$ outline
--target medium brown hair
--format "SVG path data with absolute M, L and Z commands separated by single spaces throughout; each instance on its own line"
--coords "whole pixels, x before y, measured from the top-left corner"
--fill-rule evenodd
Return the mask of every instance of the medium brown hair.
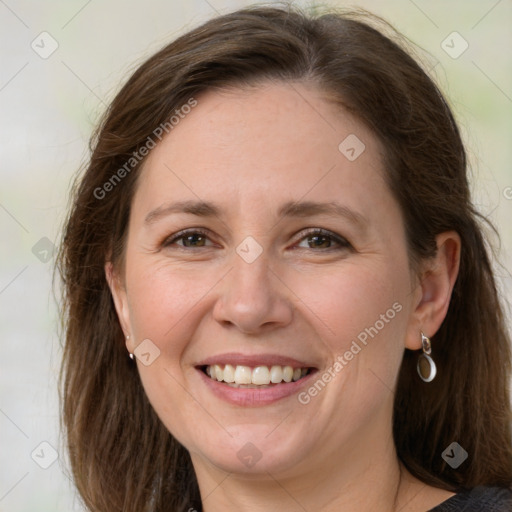
M 439 376 L 427 385 L 418 378 L 415 367 L 417 354 L 406 350 L 398 379 L 394 405 L 394 439 L 398 457 L 412 474 L 430 485 L 454 491 L 479 485 L 511 486 L 512 482 L 511 412 L 509 399 L 510 345 L 478 214 L 470 201 L 464 147 L 451 111 L 433 81 L 399 44 L 354 14 L 338 13 L 308 15 L 291 8 L 255 7 L 220 16 L 179 37 L 141 65 L 113 100 L 91 142 L 91 161 L 76 180 L 58 263 L 64 285 L 63 318 L 65 345 L 61 382 L 63 417 L 72 471 L 79 493 L 90 510 L 136 512 L 201 510 L 199 491 L 188 451 L 178 443 L 159 420 L 143 390 L 135 364 L 127 356 L 124 338 L 105 277 L 104 262 L 122 265 L 131 205 L 143 159 L 127 171 L 101 198 L 98 191 L 134 156 L 161 125 L 178 109 L 206 89 L 252 85 L 267 81 L 309 81 L 367 125 L 383 144 L 388 182 L 404 216 L 411 266 L 435 255 L 437 234 L 455 229 L 462 241 L 460 270 L 446 319 L 432 341 Z M 455 440 L 470 454 L 467 462 L 453 470 L 440 455 Z

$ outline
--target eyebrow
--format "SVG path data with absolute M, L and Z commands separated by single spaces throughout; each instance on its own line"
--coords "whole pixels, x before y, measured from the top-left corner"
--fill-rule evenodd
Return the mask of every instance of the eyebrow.
M 183 213 L 190 214 L 202 217 L 211 217 L 220 215 L 220 209 L 212 203 L 201 201 L 181 201 L 170 204 L 160 206 L 148 213 L 144 222 L 146 224 L 150 224 L 154 223 L 162 218 L 175 213 Z
M 343 217 L 362 228 L 367 226 L 368 222 L 361 214 L 345 206 L 335 202 L 321 202 L 307 201 L 297 202 L 289 201 L 280 207 L 277 213 L 278 217 L 296 217 L 301 218 L 319 215 L 327 215 L 337 217 Z M 202 201 L 181 201 L 168 204 L 162 205 L 151 211 L 145 218 L 144 224 L 152 224 L 164 217 L 178 213 L 192 214 L 201 217 L 221 217 L 221 209 L 213 203 Z
M 298 217 L 302 218 L 317 215 L 326 215 L 336 217 L 341 217 L 345 218 L 361 227 L 365 227 L 368 223 L 364 216 L 348 207 L 335 202 L 325 202 L 304 201 L 300 202 L 290 202 L 286 203 L 279 209 L 278 214 L 279 217 Z

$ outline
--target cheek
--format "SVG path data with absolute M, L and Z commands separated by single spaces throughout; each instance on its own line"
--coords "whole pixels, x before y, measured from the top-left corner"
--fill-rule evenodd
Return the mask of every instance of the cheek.
M 396 266 L 380 262 L 372 265 L 348 264 L 339 272 L 330 271 L 324 276 L 315 276 L 310 280 L 302 274 L 298 278 L 294 288 L 303 302 L 319 318 L 315 323 L 323 325 L 323 332 L 332 342 L 332 349 L 344 349 L 348 341 L 356 338 L 361 332 L 377 323 L 377 329 L 384 332 L 392 324 L 402 324 L 393 320 L 398 319 L 397 309 L 401 309 L 407 292 L 407 276 Z M 384 315 L 383 321 L 380 315 Z
M 186 386 L 181 361 L 204 315 L 204 306 L 208 298 L 208 292 L 212 290 L 218 280 L 211 275 L 193 275 L 189 270 L 173 268 L 166 263 L 155 263 L 142 260 L 132 263 L 131 269 L 127 264 L 127 286 L 129 299 L 130 321 L 137 344 L 148 339 L 157 347 L 158 355 L 147 367 L 138 359 L 137 365 L 143 387 L 147 396 L 155 411 L 167 428 L 181 442 L 194 437 L 195 419 L 205 417 L 205 412 L 186 390 Z
M 130 320 L 138 340 L 148 338 L 158 345 L 161 350 L 175 353 L 182 350 L 179 340 L 185 341 L 183 334 L 190 329 L 190 325 L 197 321 L 197 313 L 202 307 L 203 303 L 218 281 L 218 276 L 213 272 L 206 274 L 171 268 L 168 264 L 150 265 L 145 266 L 142 261 L 140 265 L 134 265 L 131 273 L 127 275 L 130 316 Z M 168 344 L 169 339 L 175 340 L 176 343 Z
M 329 381 L 324 390 L 316 393 L 313 384 L 307 392 L 320 416 L 325 414 L 326 420 L 321 422 L 325 430 L 316 434 L 328 438 L 344 439 L 353 435 L 362 425 L 379 424 L 376 420 L 389 405 L 404 350 L 403 339 L 407 323 L 407 310 L 408 276 L 400 270 L 400 265 L 382 261 L 376 264 L 347 266 L 343 272 L 334 273 L 316 280 L 315 293 L 304 281 L 299 293 L 305 297 L 304 302 L 320 318 L 315 322 L 320 331 L 320 336 L 331 353 L 332 365 L 318 378 L 327 377 Z M 348 419 L 346 411 L 351 411 Z
M 373 409 L 378 408 L 394 386 L 404 350 L 403 340 L 408 320 L 407 298 L 409 291 L 409 277 L 401 262 L 383 259 L 366 264 L 346 264 L 342 270 L 309 280 L 301 275 L 296 284 L 297 293 L 311 312 L 308 316 L 318 329 L 319 336 L 328 349 L 333 362 L 331 369 L 336 376 L 332 381 L 332 393 L 326 394 L 321 400 L 332 401 L 331 409 L 339 409 L 357 411 L 364 417 Z

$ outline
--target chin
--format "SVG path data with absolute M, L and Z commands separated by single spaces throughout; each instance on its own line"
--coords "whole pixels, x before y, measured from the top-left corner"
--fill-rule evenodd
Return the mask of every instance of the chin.
M 249 477 L 253 476 L 285 474 L 297 469 L 300 465 L 308 459 L 308 453 L 315 453 L 314 438 L 305 425 L 295 425 L 296 432 L 291 432 L 288 424 L 278 434 L 275 424 L 239 425 L 227 429 L 233 437 L 223 431 L 217 435 L 204 436 L 200 439 L 204 442 L 198 443 L 199 439 L 191 440 L 194 447 L 188 450 L 218 469 L 228 473 L 245 475 Z

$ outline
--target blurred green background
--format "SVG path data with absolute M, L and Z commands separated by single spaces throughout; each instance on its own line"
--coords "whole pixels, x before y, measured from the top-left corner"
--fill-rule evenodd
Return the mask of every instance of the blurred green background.
M 87 157 L 87 143 L 92 130 L 108 102 L 138 63 L 176 36 L 211 17 L 255 2 L 208 0 L 135 2 L 118 0 L 94 1 L 80 0 L 35 2 L 27 0 L 0 1 L 0 34 L 2 61 L 0 68 L 0 175 L 0 224 L 3 242 L 0 257 L 1 360 L 0 365 L 0 511 L 18 512 L 82 510 L 70 480 L 59 430 L 57 380 L 61 351 L 56 330 L 58 316 L 51 289 L 52 244 L 57 242 L 67 205 L 70 179 Z M 475 205 L 497 225 L 502 242 L 498 249 L 499 286 L 510 302 L 512 295 L 512 169 L 512 28 L 512 0 L 433 1 L 419 0 L 362 0 L 353 2 L 329 1 L 321 5 L 363 8 L 383 17 L 419 47 L 426 66 L 447 96 L 463 131 L 470 160 Z M 293 2 L 303 7 L 314 6 L 315 2 Z M 51 44 L 59 44 L 51 55 L 44 55 L 52 50 Z

